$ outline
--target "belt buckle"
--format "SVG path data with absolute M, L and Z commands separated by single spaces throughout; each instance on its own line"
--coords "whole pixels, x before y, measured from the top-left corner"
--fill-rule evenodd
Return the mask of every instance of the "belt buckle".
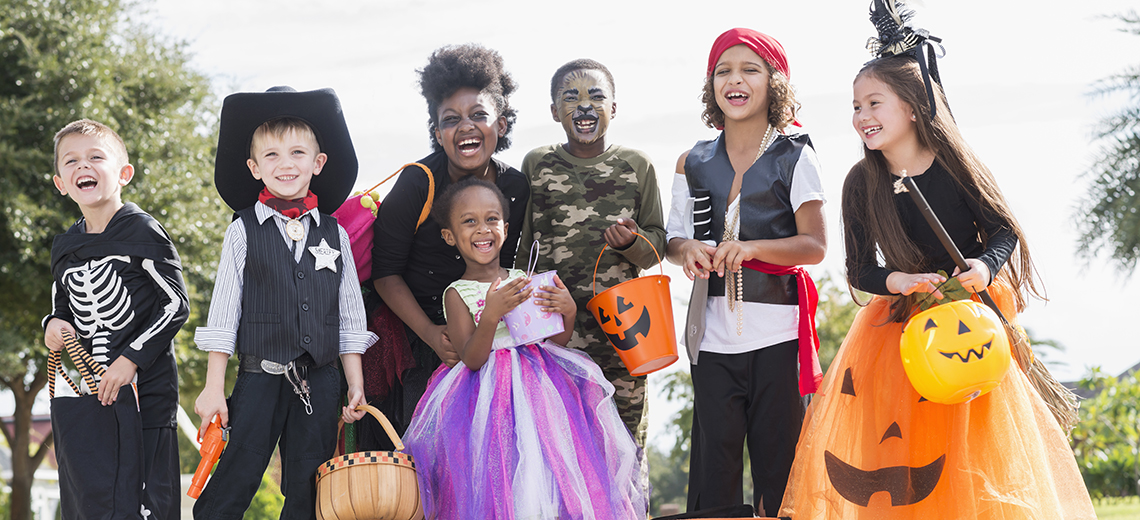
M 263 372 L 273 375 L 280 375 L 285 373 L 286 365 L 268 360 L 263 358 L 260 362 L 260 367 Z

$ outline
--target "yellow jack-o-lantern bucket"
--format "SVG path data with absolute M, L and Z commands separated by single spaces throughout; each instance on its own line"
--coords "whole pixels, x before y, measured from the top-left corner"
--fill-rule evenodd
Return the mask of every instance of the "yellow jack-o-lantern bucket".
M 668 366 L 678 359 L 676 338 L 669 286 L 669 277 L 663 274 L 642 276 L 619 284 L 597 295 L 596 290 L 596 273 L 601 257 L 605 253 L 606 245 L 599 256 L 594 269 L 594 297 L 588 301 L 587 308 L 593 315 L 631 374 L 635 376 L 645 375 Z M 659 263 L 660 256 L 650 242 Z M 639 237 L 649 242 L 643 235 L 635 233 Z
M 921 396 L 930 401 L 945 404 L 955 404 L 969 401 L 996 388 L 1009 370 L 1011 354 L 1008 337 L 1000 320 L 993 310 L 980 303 L 969 300 L 960 300 L 934 307 L 913 316 L 905 326 L 900 341 L 900 349 L 904 369 L 912 385 Z

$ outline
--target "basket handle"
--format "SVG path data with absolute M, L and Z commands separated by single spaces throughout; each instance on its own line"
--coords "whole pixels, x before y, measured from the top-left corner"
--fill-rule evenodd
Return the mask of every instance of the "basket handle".
M 377 188 L 400 173 L 405 169 L 411 166 L 417 166 L 423 170 L 427 176 L 429 184 L 427 198 L 416 223 L 416 230 L 426 220 L 429 215 L 434 202 L 435 186 L 434 175 L 430 168 L 423 164 L 416 162 L 412 162 L 402 166 L 393 173 L 383 179 L 362 194 L 367 195 Z
M 367 412 L 375 418 L 381 425 L 395 446 L 396 451 L 402 451 L 406 448 L 392 425 L 385 415 L 377 408 L 371 405 L 365 404 L 356 406 L 356 410 L 362 410 Z M 343 418 L 340 418 L 338 426 L 338 437 L 340 436 L 340 432 L 343 428 L 344 424 Z M 342 455 L 338 441 L 337 456 Z
M 605 244 L 596 261 L 591 281 L 591 286 L 595 297 L 597 295 L 596 288 L 596 272 L 600 262 L 600 260 L 606 249 L 610 245 Z M 651 247 L 657 259 L 661 274 L 664 275 L 663 268 L 660 255 L 650 240 L 634 230 L 633 234 L 645 240 Z

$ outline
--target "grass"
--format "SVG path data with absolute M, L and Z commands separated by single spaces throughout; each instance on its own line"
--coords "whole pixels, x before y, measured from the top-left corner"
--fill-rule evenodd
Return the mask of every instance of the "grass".
M 1132 520 L 1140 518 L 1140 497 L 1132 496 L 1132 497 L 1100 499 L 1093 501 L 1095 511 L 1099 520 Z

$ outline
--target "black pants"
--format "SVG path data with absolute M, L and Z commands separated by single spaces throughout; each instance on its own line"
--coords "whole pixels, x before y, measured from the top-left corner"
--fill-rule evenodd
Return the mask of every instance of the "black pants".
M 398 435 L 402 437 L 408 426 L 418 403 L 424 394 L 431 376 L 442 362 L 433 349 L 408 328 L 408 336 L 411 352 L 417 366 L 405 371 L 400 381 L 392 386 L 387 397 L 375 403 L 370 397 L 369 402 L 387 416 Z M 393 451 L 395 447 L 379 423 L 371 415 L 367 415 L 357 423 L 357 451 Z M 441 315 L 434 321 L 438 326 L 445 323 Z
M 228 400 L 230 439 L 211 478 L 194 507 L 194 519 L 241 519 L 258 489 L 275 446 L 279 446 L 282 463 L 281 492 L 286 497 L 280 519 L 315 519 L 315 475 L 319 465 L 331 458 L 335 450 L 338 418 L 340 414 L 340 371 L 334 363 L 319 368 L 310 368 L 308 377 L 313 413 L 308 415 L 302 402 L 284 376 L 245 372 L 239 373 L 233 392 Z
M 799 395 L 797 365 L 798 342 L 794 340 L 745 353 L 731 355 L 701 352 L 697 365 L 691 366 L 694 389 L 694 411 L 689 480 L 688 511 L 743 504 L 743 445 L 747 439 L 756 504 L 763 502 L 763 511 L 757 506 L 757 512 L 776 517 L 784 493 L 805 411 L 805 400 Z
M 142 435 L 144 446 L 144 477 L 143 506 L 150 511 L 149 520 L 176 520 L 180 518 L 181 496 L 179 460 L 176 428 L 171 427 L 143 428 Z

